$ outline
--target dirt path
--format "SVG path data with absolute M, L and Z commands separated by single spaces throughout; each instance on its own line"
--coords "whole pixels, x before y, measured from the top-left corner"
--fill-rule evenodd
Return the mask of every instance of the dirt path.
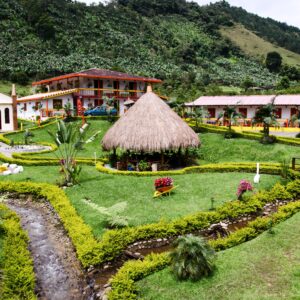
M 10 200 L 8 203 L 10 208 L 16 212 L 21 218 L 22 227 L 28 232 L 30 239 L 29 249 L 34 260 L 34 268 L 37 280 L 37 286 L 36 291 L 39 299 L 63 300 L 76 299 L 91 299 L 91 291 L 87 284 L 79 263 L 70 240 L 67 236 L 57 216 L 49 204 L 42 202 L 37 203 L 30 201 Z

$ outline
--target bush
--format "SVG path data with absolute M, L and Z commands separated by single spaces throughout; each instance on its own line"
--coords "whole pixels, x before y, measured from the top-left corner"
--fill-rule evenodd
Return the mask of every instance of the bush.
M 264 136 L 260 139 L 260 143 L 265 144 L 272 144 L 276 142 L 277 140 L 278 139 L 274 136 Z
M 174 244 L 175 250 L 170 254 L 171 258 L 171 267 L 173 272 L 177 279 L 181 280 L 185 280 L 190 279 L 193 281 L 197 281 L 202 277 L 210 275 L 214 269 L 214 261 L 215 255 L 214 251 L 206 242 L 203 238 L 190 235 L 186 235 L 188 236 L 178 238 Z
M 0 203 L 0 210 L 2 223 L 1 224 L 2 232 L 4 241 L 3 242 L 3 256 L 0 262 L 0 269 L 2 270 L 0 296 L 1 299 L 37 299 L 34 292 L 35 284 L 35 276 L 33 268 L 33 262 L 28 249 L 28 245 L 29 239 L 27 233 L 24 232 L 21 227 L 19 218 L 15 213 L 11 211 L 4 205 Z
M 19 85 L 24 85 L 28 84 L 29 80 L 29 78 L 27 74 L 23 72 L 15 72 L 10 75 L 10 81 L 12 81 L 14 83 L 21 84 Z

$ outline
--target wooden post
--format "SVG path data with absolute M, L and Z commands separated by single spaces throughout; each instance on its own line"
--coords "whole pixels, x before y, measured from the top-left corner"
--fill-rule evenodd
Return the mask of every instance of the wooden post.
M 13 130 L 17 130 L 18 128 L 17 111 L 17 98 L 15 84 L 13 84 L 12 87 L 12 92 L 11 96 L 12 100 L 12 105 L 13 121 Z
M 294 156 L 292 159 L 292 169 L 295 170 L 296 166 L 296 159 Z

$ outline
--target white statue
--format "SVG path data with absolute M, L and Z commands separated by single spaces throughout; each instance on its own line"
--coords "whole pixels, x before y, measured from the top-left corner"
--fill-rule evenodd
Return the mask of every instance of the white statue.
M 259 183 L 260 179 L 259 168 L 259 163 L 257 163 L 257 168 L 256 175 L 254 177 L 254 183 Z

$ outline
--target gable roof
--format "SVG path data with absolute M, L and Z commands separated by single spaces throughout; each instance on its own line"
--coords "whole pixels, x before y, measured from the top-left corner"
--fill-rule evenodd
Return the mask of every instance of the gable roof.
M 68 74 L 55 77 L 31 83 L 34 85 L 48 84 L 54 81 L 60 81 L 58 80 L 68 79 L 76 77 L 81 77 L 103 79 L 113 79 L 131 81 L 140 81 L 150 83 L 160 83 L 163 81 L 162 80 L 154 78 L 150 78 L 146 77 L 133 75 L 116 71 L 101 69 L 95 68 L 94 68 L 82 71 Z
M 70 90 L 57 91 L 53 92 L 41 93 L 31 95 L 23 97 L 17 99 L 17 102 L 24 102 L 33 101 L 37 101 L 45 99 L 49 99 L 53 98 L 70 94 L 77 92 L 78 92 L 78 89 L 68 89 Z
M 11 97 L 4 94 L 0 93 L 0 104 L 12 104 L 13 102 L 12 98 Z

